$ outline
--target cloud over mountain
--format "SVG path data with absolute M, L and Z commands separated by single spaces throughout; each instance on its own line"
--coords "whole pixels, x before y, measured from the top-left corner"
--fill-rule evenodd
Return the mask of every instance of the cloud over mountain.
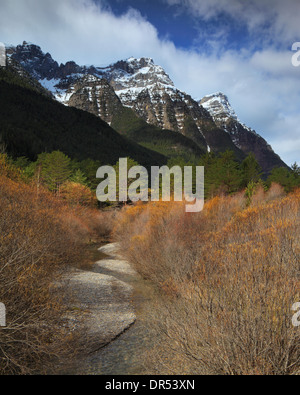
M 244 2 L 240 0 L 211 1 L 167 0 L 170 6 L 179 6 L 191 11 L 195 17 L 205 20 L 211 20 L 225 14 L 234 20 L 246 26 L 253 40 L 251 48 L 243 45 L 243 39 L 239 49 L 217 46 L 215 51 L 206 52 L 199 42 L 198 47 L 180 48 L 170 40 L 161 38 L 157 27 L 152 24 L 136 9 L 130 8 L 124 13 L 118 16 L 108 2 L 88 0 L 55 0 L 48 2 L 33 0 L 1 0 L 1 8 L 0 40 L 9 43 L 17 44 L 25 40 L 40 44 L 45 51 L 49 51 L 58 61 L 63 62 L 72 59 L 79 64 L 105 65 L 130 56 L 139 57 L 150 57 L 167 70 L 178 88 L 188 92 L 196 99 L 216 91 L 225 92 L 242 121 L 262 134 L 289 165 L 296 160 L 300 162 L 300 128 L 299 115 L 300 91 L 299 84 L 300 68 L 294 68 L 291 64 L 292 53 L 289 49 L 294 41 L 299 41 L 300 37 L 296 37 L 300 12 L 298 1 L 288 0 L 284 2 L 273 0 Z M 258 39 L 261 46 L 257 49 L 255 44 Z

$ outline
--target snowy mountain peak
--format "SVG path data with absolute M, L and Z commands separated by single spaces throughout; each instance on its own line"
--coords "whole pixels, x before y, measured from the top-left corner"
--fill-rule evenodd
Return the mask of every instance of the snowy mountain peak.
M 19 56 L 25 55 L 34 56 L 45 56 L 45 55 L 42 50 L 41 47 L 32 43 L 24 41 L 22 45 L 18 45 L 15 49 Z
M 111 66 L 109 70 L 113 80 L 121 80 L 126 83 L 130 80 L 135 80 L 135 82 L 139 82 L 140 86 L 149 87 L 157 83 L 174 86 L 174 85 L 170 78 L 162 67 L 155 64 L 152 58 L 142 58 L 138 59 L 130 57 L 127 61 L 122 61 L 118 62 Z
M 147 65 L 154 65 L 154 60 L 151 58 L 144 57 L 140 58 L 137 58 L 131 57 L 127 59 L 127 62 L 133 65 L 137 66 L 141 68 L 146 66 Z
M 215 122 L 227 132 L 231 134 L 236 135 L 236 125 L 240 125 L 244 129 L 253 134 L 257 134 L 254 130 L 246 125 L 240 121 L 235 112 L 229 101 L 227 96 L 223 92 L 218 92 L 213 94 L 205 96 L 204 98 L 199 101 L 199 104 L 203 106 L 210 114 Z M 237 146 L 239 145 L 234 137 L 234 141 Z M 234 128 L 228 124 L 234 124 Z
M 56 61 L 54 61 L 49 53 L 45 54 L 40 47 L 34 44 L 24 41 L 22 45 L 18 45 L 17 47 L 13 47 L 7 48 L 7 54 L 23 66 L 26 71 L 30 73 L 33 77 L 39 80 L 47 78 L 53 78 L 56 72 L 59 67 Z
M 176 90 L 173 82 L 163 68 L 155 64 L 152 58 L 143 58 L 137 59 L 132 57 L 124 61 L 120 61 L 110 66 L 105 72 L 106 76 L 105 76 L 110 82 L 116 93 L 120 98 L 124 105 L 130 106 L 129 102 L 136 100 L 141 93 L 146 92 L 151 95 L 156 94 L 162 96 L 166 91 L 170 92 Z
M 218 92 L 213 94 L 205 96 L 204 98 L 200 100 L 199 104 L 201 105 L 208 111 L 215 121 L 226 122 L 230 118 L 235 119 L 233 120 L 239 121 L 237 116 L 234 110 L 230 104 L 227 96 L 221 92 Z

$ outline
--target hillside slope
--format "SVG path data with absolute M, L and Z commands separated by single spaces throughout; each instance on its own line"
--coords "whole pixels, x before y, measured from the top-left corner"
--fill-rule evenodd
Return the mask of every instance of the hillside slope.
M 91 113 L 106 121 L 110 126 L 123 135 L 134 141 L 155 151 L 157 151 L 169 157 L 180 156 L 187 157 L 191 156 L 199 157 L 206 152 L 206 147 L 205 143 L 201 145 L 196 144 L 190 139 L 179 133 L 169 130 L 163 130 L 157 126 L 149 124 L 137 115 L 133 109 L 124 106 L 112 87 L 107 80 L 90 75 L 88 75 L 78 80 L 68 91 L 66 95 L 70 95 L 68 105 Z
M 164 164 L 167 160 L 164 156 L 144 148 L 120 135 L 105 122 L 93 115 L 77 109 L 65 106 L 52 99 L 41 94 L 35 89 L 29 86 L 24 78 L 18 76 L 7 69 L 0 69 L 0 115 L 1 119 L 0 132 L 0 143 L 5 150 L 14 157 L 25 156 L 33 160 L 40 152 L 49 152 L 59 149 L 72 158 L 81 160 L 89 158 L 99 161 L 104 164 L 114 164 L 122 157 L 131 157 L 141 164 L 147 166 Z

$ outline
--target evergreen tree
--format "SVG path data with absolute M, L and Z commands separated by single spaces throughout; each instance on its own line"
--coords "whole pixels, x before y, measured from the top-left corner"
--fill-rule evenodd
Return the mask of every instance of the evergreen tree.
M 298 170 L 294 168 L 294 171 L 287 168 L 281 167 L 283 168 L 277 168 L 273 169 L 268 179 L 269 186 L 272 182 L 277 183 L 284 187 L 285 191 L 288 192 L 292 191 L 295 187 L 300 186 L 300 178 L 295 171 L 299 171 Z
M 99 181 L 96 177 L 96 175 L 98 168 L 102 165 L 100 161 L 95 161 L 91 159 L 87 159 L 77 164 L 76 169 L 78 169 L 78 167 L 87 178 L 87 185 L 95 191 L 99 183 Z
M 29 159 L 23 156 L 22 157 L 18 157 L 18 158 L 12 161 L 15 166 L 23 170 L 25 170 L 30 164 L 30 163 Z
M 296 162 L 291 166 L 292 171 L 296 177 L 300 177 L 300 168 Z
M 242 187 L 246 187 L 250 182 L 256 183 L 261 179 L 262 175 L 262 169 L 256 159 L 254 154 L 250 153 L 247 157 L 242 163 L 241 165 L 242 175 Z
M 87 178 L 83 172 L 79 169 L 78 168 L 72 176 L 71 175 L 70 181 L 77 184 L 80 184 L 84 186 L 88 186 L 88 182 Z
M 71 160 L 66 155 L 59 151 L 55 151 L 49 154 L 43 154 L 39 156 L 38 160 L 41 164 L 41 175 L 44 182 L 50 190 L 58 194 L 59 196 L 61 186 L 68 180 L 71 174 Z
M 240 169 L 239 164 L 236 160 L 235 155 L 232 151 L 227 151 L 217 156 L 211 155 L 207 155 L 205 159 L 206 165 L 205 177 L 206 191 L 206 197 L 210 197 L 217 193 L 232 193 L 238 191 L 240 187 L 241 183 L 241 173 Z

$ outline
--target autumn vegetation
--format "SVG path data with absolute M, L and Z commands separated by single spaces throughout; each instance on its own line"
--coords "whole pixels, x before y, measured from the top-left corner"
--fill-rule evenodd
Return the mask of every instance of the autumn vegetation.
M 102 209 L 121 207 L 114 202 L 98 203 L 96 197 L 96 189 L 99 182 L 94 176 L 101 165 L 114 165 L 117 171 L 119 158 L 130 156 L 129 167 L 142 164 L 148 168 L 152 165 L 185 166 L 205 166 L 205 210 L 200 213 L 186 214 L 184 203 L 164 202 L 130 205 L 117 212 L 113 239 L 121 243 L 123 252 L 139 273 L 156 288 L 159 296 L 156 307 L 149 316 L 149 324 L 154 334 L 154 345 L 147 355 L 148 372 L 155 374 L 206 374 L 239 375 L 245 374 L 290 375 L 300 374 L 300 329 L 292 326 L 292 305 L 300 300 L 299 280 L 300 276 L 300 169 L 297 164 L 272 170 L 270 174 L 264 174 L 253 154 L 238 158 L 232 151 L 207 153 L 205 147 L 197 147 L 186 137 L 170 131 L 162 131 L 139 120 L 130 109 L 124 109 L 115 117 L 112 126 L 126 136 L 121 136 L 99 118 L 74 108 L 68 108 L 52 100 L 33 81 L 24 79 L 14 70 L 0 68 L 0 104 L 1 122 L 0 145 L 0 302 L 5 304 L 7 311 L 7 328 L 0 327 L 0 374 L 14 374 L 53 373 L 69 359 L 74 359 L 80 334 L 69 330 L 65 317 L 67 312 L 60 280 L 70 268 L 88 265 L 90 247 L 93 242 L 110 234 L 114 213 Z
M 163 202 L 129 205 L 116 213 L 102 209 L 117 207 L 116 203 L 108 202 L 100 207 L 95 192 L 98 181 L 94 176 L 100 163 L 89 159 L 78 161 L 59 151 L 39 154 L 33 162 L 24 157 L 12 158 L 0 153 L 0 301 L 6 305 L 8 326 L 0 329 L 0 374 L 26 374 L 51 372 L 66 360 L 74 358 L 80 334 L 69 330 L 65 320 L 67 308 L 63 302 L 64 295 L 58 284 L 70 266 L 81 267 L 88 264 L 88 247 L 93 240 L 105 237 L 111 233 L 112 217 L 116 217 L 113 239 L 121 243 L 123 252 L 139 273 L 157 288 L 159 296 L 156 307 L 149 319 L 157 343 L 147 354 L 148 373 L 161 374 L 300 374 L 299 329 L 292 327 L 292 305 L 300 300 L 299 277 L 300 170 L 296 164 L 291 168 L 274 169 L 267 179 L 263 179 L 259 165 L 251 154 L 242 162 L 237 162 L 232 152 L 205 155 L 196 163 L 187 163 L 180 157 L 170 159 L 169 166 L 205 165 L 206 179 L 205 188 L 206 204 L 203 212 L 190 214 L 185 213 L 185 202 Z M 129 160 L 130 166 L 138 165 L 135 161 Z
M 300 236 L 300 190 L 295 190 L 287 195 L 282 187 L 273 183 L 268 191 L 258 185 L 248 193 L 244 191 L 230 196 L 220 195 L 207 201 L 203 213 L 186 214 L 183 203 L 162 203 L 138 204 L 124 210 L 115 230 L 115 236 L 122 245 L 127 257 L 141 275 L 152 282 L 160 294 L 159 302 L 149 319 L 157 341 L 147 356 L 149 374 L 207 374 L 230 375 L 292 375 L 300 373 L 300 330 L 292 325 L 292 305 L 300 300 Z
M 79 267 L 86 259 L 86 249 L 91 240 L 107 234 L 109 222 L 105 215 L 87 204 L 91 196 L 86 196 L 82 205 L 81 199 L 87 192 L 81 184 L 68 181 L 61 189 L 61 196 L 49 191 L 46 184 L 35 179 L 25 182 L 24 172 L 19 168 L 12 165 L 6 155 L 0 155 L 0 301 L 5 304 L 7 312 L 7 327 L 0 329 L 0 374 L 18 374 L 49 373 L 63 361 L 73 358 L 79 334 L 69 331 L 65 323 L 66 307 L 63 302 L 63 295 L 57 285 L 69 266 Z M 72 193 L 78 189 L 78 193 Z

